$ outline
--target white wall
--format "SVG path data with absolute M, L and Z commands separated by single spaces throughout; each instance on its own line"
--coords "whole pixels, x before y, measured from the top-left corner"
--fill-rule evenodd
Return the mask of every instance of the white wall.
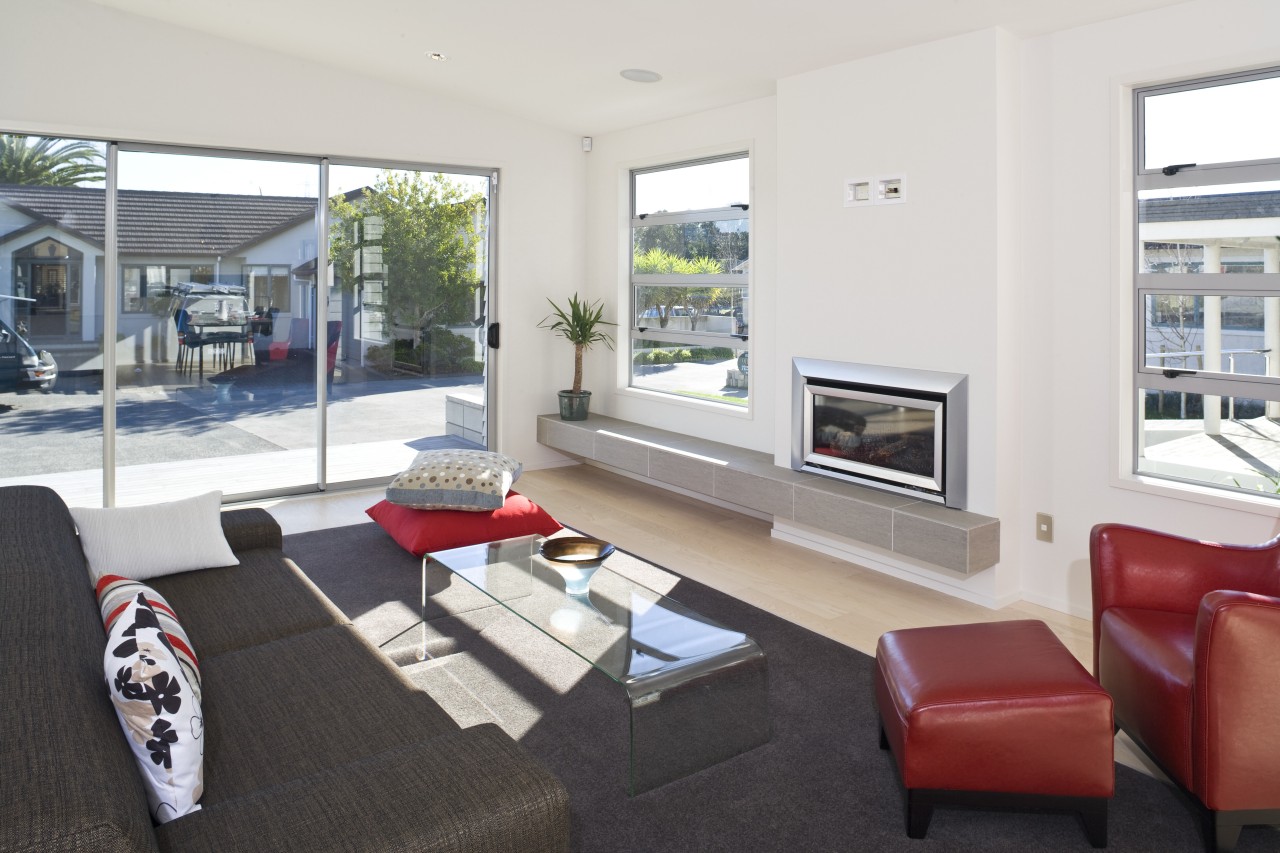
M 767 132 L 769 104 L 776 105 L 777 239 L 754 227 L 753 257 L 777 258 L 770 289 L 757 288 L 776 320 L 766 356 L 753 354 L 754 392 L 763 396 L 765 363 L 772 375 L 771 395 L 746 436 L 724 439 L 740 427 L 723 418 L 709 422 L 673 408 L 616 396 L 608 405 L 621 417 L 771 451 L 780 465 L 788 462 L 790 358 L 796 355 L 964 372 L 971 376 L 970 507 L 1002 520 L 1002 561 L 996 568 L 963 582 L 969 595 L 997 604 L 1019 597 L 1083 616 L 1089 614 L 1088 534 L 1095 522 L 1122 521 L 1223 541 L 1258 542 L 1280 531 L 1280 513 L 1273 502 L 1207 497 L 1135 481 L 1127 472 L 1129 375 L 1132 370 L 1130 157 L 1131 86 L 1280 63 L 1280 6 L 1265 0 L 1206 0 L 1027 40 L 993 29 L 914 47 L 781 80 L 774 99 L 611 134 L 589 170 L 588 272 L 602 296 L 620 279 L 618 246 L 625 246 L 623 170 L 733 138 L 718 126 L 757 108 L 757 135 Z M 899 172 L 908 177 L 908 201 L 903 205 L 845 209 L 840 194 L 843 179 Z M 1055 543 L 1034 540 L 1034 513 L 1055 515 Z M 759 169 L 753 214 L 765 217 Z M 751 331 L 758 339 L 766 326 L 758 312 Z
M 1015 174 L 1016 123 L 1014 40 L 1002 31 L 989 30 L 884 54 L 781 80 L 778 90 L 779 164 L 778 276 L 779 280 L 777 351 L 773 369 L 780 394 L 790 386 L 790 361 L 795 356 L 963 373 L 969 376 L 968 506 L 973 512 L 1002 517 L 1010 511 L 1015 494 L 1016 432 L 1001 419 L 1016 391 L 1016 362 L 1005 333 L 1013 315 L 1013 219 L 1005 210 Z M 905 204 L 848 207 L 842 203 L 845 179 L 905 174 Z M 1011 532 L 1005 529 L 1001 565 L 963 581 L 967 595 L 986 601 L 1006 600 L 1016 592 L 1016 560 L 1010 560 Z M 774 454 L 778 464 L 789 464 L 791 416 L 781 405 L 775 417 Z
M 555 409 L 554 393 L 563 374 L 550 371 L 553 354 L 562 355 L 550 336 L 534 327 L 543 314 L 544 295 L 581 287 L 584 166 L 578 136 L 461 103 L 366 79 L 90 4 L 59 0 L 6 5 L 0 36 L 0 72 L 8 82 L 0 91 L 0 129 L 98 139 L 115 139 L 500 169 L 496 313 L 503 330 L 503 348 L 496 354 L 500 404 L 490 416 L 490 429 L 497 446 L 532 466 L 561 457 L 535 443 L 534 416 Z M 51 53 L 49 40 L 32 34 L 55 33 L 56 50 Z
M 1276 505 L 1217 499 L 1198 502 L 1170 489 L 1135 490 L 1120 450 L 1130 439 L 1126 393 L 1132 368 L 1132 202 L 1130 194 L 1131 86 L 1280 63 L 1280 6 L 1268 0 L 1204 0 L 1025 41 L 1022 46 L 1023 168 L 1019 217 L 1026 226 L 1018 270 L 1024 299 L 1021 334 L 1024 359 L 1021 512 L 1004 522 L 1015 526 L 1022 541 L 1022 589 L 1027 599 L 1084 615 L 1090 607 L 1087 542 L 1091 525 L 1104 521 L 1132 523 L 1218 541 L 1259 542 L 1280 530 Z M 1034 542 L 1033 514 L 1039 510 L 1055 515 L 1055 543 Z
M 776 313 L 775 234 L 778 219 L 775 99 L 768 98 L 596 137 L 588 157 L 588 186 L 585 243 L 587 273 L 584 294 L 606 301 L 608 319 L 622 321 L 614 354 L 597 347 L 587 355 L 585 387 L 593 391 L 592 411 L 737 446 L 768 452 L 773 450 L 774 413 L 780 397 L 768 369 L 752 377 L 750 413 L 712 413 L 707 405 L 626 389 L 628 373 L 627 313 L 629 302 L 629 170 L 747 149 L 752 158 L 750 347 L 752 371 L 775 362 Z M 572 374 L 572 355 L 566 344 L 560 361 L 564 386 Z

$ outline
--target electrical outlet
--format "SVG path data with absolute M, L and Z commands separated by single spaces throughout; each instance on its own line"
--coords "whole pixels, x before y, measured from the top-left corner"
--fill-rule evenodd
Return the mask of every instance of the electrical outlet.
M 1053 518 L 1050 514 L 1044 513 L 1036 513 L 1036 539 L 1045 542 L 1053 542 Z

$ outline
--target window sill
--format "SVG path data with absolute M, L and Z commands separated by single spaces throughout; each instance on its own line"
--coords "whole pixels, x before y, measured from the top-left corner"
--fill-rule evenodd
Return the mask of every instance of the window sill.
M 746 407 L 678 395 L 665 392 L 653 391 L 632 387 L 618 388 L 617 394 L 632 399 L 668 404 L 724 416 L 748 419 L 752 418 L 750 403 Z
M 1135 474 L 1114 477 L 1113 484 L 1118 488 L 1210 506 L 1238 511 L 1243 511 L 1274 518 L 1280 516 L 1280 499 L 1259 494 L 1233 493 L 1210 487 Z

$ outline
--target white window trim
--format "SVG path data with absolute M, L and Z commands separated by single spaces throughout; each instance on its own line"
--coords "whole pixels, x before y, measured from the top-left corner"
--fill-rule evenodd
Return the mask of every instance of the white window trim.
M 625 398 L 670 404 L 726 416 L 748 419 L 754 418 L 757 394 L 749 392 L 745 406 L 636 387 L 632 385 L 631 341 L 636 330 L 631 324 L 635 284 L 689 284 L 687 276 L 665 275 L 632 275 L 632 246 L 633 228 L 637 218 L 634 214 L 634 174 L 745 157 L 749 162 L 747 207 L 738 218 L 748 218 L 752 221 L 749 259 L 753 264 L 745 276 L 748 295 L 753 294 L 755 286 L 755 260 L 757 245 L 754 232 L 756 154 L 753 144 L 746 141 L 694 152 L 676 153 L 621 165 L 619 173 L 620 192 L 619 267 L 619 306 L 624 306 L 618 329 L 615 393 Z M 674 214 L 650 214 L 644 217 L 647 224 L 665 224 L 681 221 L 704 221 L 725 210 L 718 208 L 710 210 L 684 211 Z M 753 350 L 751 344 L 755 334 L 749 332 L 747 341 L 716 335 L 713 340 L 698 346 L 730 346 L 738 342 L 748 354 Z M 714 284 L 741 285 L 743 276 L 732 274 L 700 276 L 698 280 Z M 746 318 L 748 331 L 756 321 L 755 299 L 751 299 Z
M 1137 472 L 1136 398 L 1138 387 L 1135 283 L 1139 242 L 1136 203 L 1136 190 L 1149 188 L 1145 175 L 1160 174 L 1158 170 L 1138 170 L 1138 113 L 1135 107 L 1135 92 L 1165 85 L 1159 81 L 1135 78 L 1113 78 L 1111 108 L 1115 145 L 1112 161 L 1112 180 L 1115 208 L 1111 258 L 1112 302 L 1110 336 L 1112 343 L 1112 393 L 1108 394 L 1109 422 L 1115 430 L 1111 441 L 1109 485 L 1127 491 L 1276 518 L 1280 503 L 1274 496 L 1239 492 L 1189 482 L 1150 476 Z M 1206 177 L 1223 168 L 1239 170 L 1280 162 L 1268 160 L 1239 164 L 1217 164 L 1181 171 L 1163 186 L 1196 186 L 1206 184 Z M 1184 81 L 1188 87 L 1216 78 L 1235 77 L 1247 72 L 1221 73 L 1221 69 L 1195 64 L 1176 70 L 1176 78 L 1168 82 Z M 1275 68 L 1274 59 L 1260 64 L 1271 70 Z

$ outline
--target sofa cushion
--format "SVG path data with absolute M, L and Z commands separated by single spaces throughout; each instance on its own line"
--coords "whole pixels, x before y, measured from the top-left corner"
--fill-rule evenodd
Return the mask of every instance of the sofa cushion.
M 1162 757 L 1166 771 L 1187 788 L 1192 784 L 1191 730 L 1193 703 L 1192 686 L 1194 673 L 1195 615 L 1144 609 L 1111 607 L 1102 613 L 1099 637 L 1099 682 L 1114 698 L 1116 720 L 1151 752 Z
M 198 700 L 201 686 L 198 660 L 191 642 L 178 620 L 176 612 L 160 594 L 145 584 L 115 575 L 104 575 L 99 578 L 96 589 L 97 598 L 105 629 L 109 635 L 118 620 L 139 594 L 143 595 L 147 604 L 155 613 L 160 625 L 174 652 L 180 665 Z
M 570 844 L 570 807 L 566 789 L 516 742 L 491 722 L 420 741 L 408 741 L 389 750 L 213 806 L 156 830 L 163 849 L 177 853 L 223 853 L 228 850 L 268 850 L 274 853 L 311 853 L 318 850 L 358 850 L 364 853 L 399 853 L 403 851 L 448 851 L 452 853 L 564 853 Z
M 532 534 L 548 536 L 562 529 L 559 523 L 534 502 L 512 490 L 507 496 L 505 505 L 500 509 L 487 512 L 463 512 L 451 510 L 422 510 L 396 505 L 384 500 L 369 508 L 366 513 L 385 530 L 402 547 L 419 558 L 427 553 Z
M 264 787 L 280 784 L 408 742 L 458 730 L 458 726 L 438 704 L 408 681 L 388 659 L 367 643 L 353 627 L 344 625 L 322 629 L 205 659 L 206 715 L 206 807 Z
M 488 511 L 501 508 L 510 489 L 522 471 L 521 463 L 510 456 L 490 451 L 450 449 L 420 452 L 407 469 L 396 476 L 386 490 L 386 499 L 393 504 L 421 509 L 453 509 L 465 511 Z
M 202 670 L 206 669 L 210 658 L 223 653 L 320 628 L 349 622 L 294 564 L 274 548 L 240 552 L 240 565 L 177 574 L 155 579 L 150 582 L 182 616 L 183 624 L 201 656 Z
M 109 634 L 104 655 L 104 670 L 112 701 L 146 788 L 152 816 L 160 824 L 199 809 L 203 785 L 203 724 L 201 707 L 154 612 L 140 591 L 116 619 Z
M 106 508 L 75 507 L 70 510 L 79 529 L 81 545 L 88 560 L 92 576 L 115 574 L 138 580 L 209 567 L 235 565 L 237 560 L 226 540 L 221 523 L 221 492 L 214 491 L 203 495 L 165 503 L 134 507 Z

